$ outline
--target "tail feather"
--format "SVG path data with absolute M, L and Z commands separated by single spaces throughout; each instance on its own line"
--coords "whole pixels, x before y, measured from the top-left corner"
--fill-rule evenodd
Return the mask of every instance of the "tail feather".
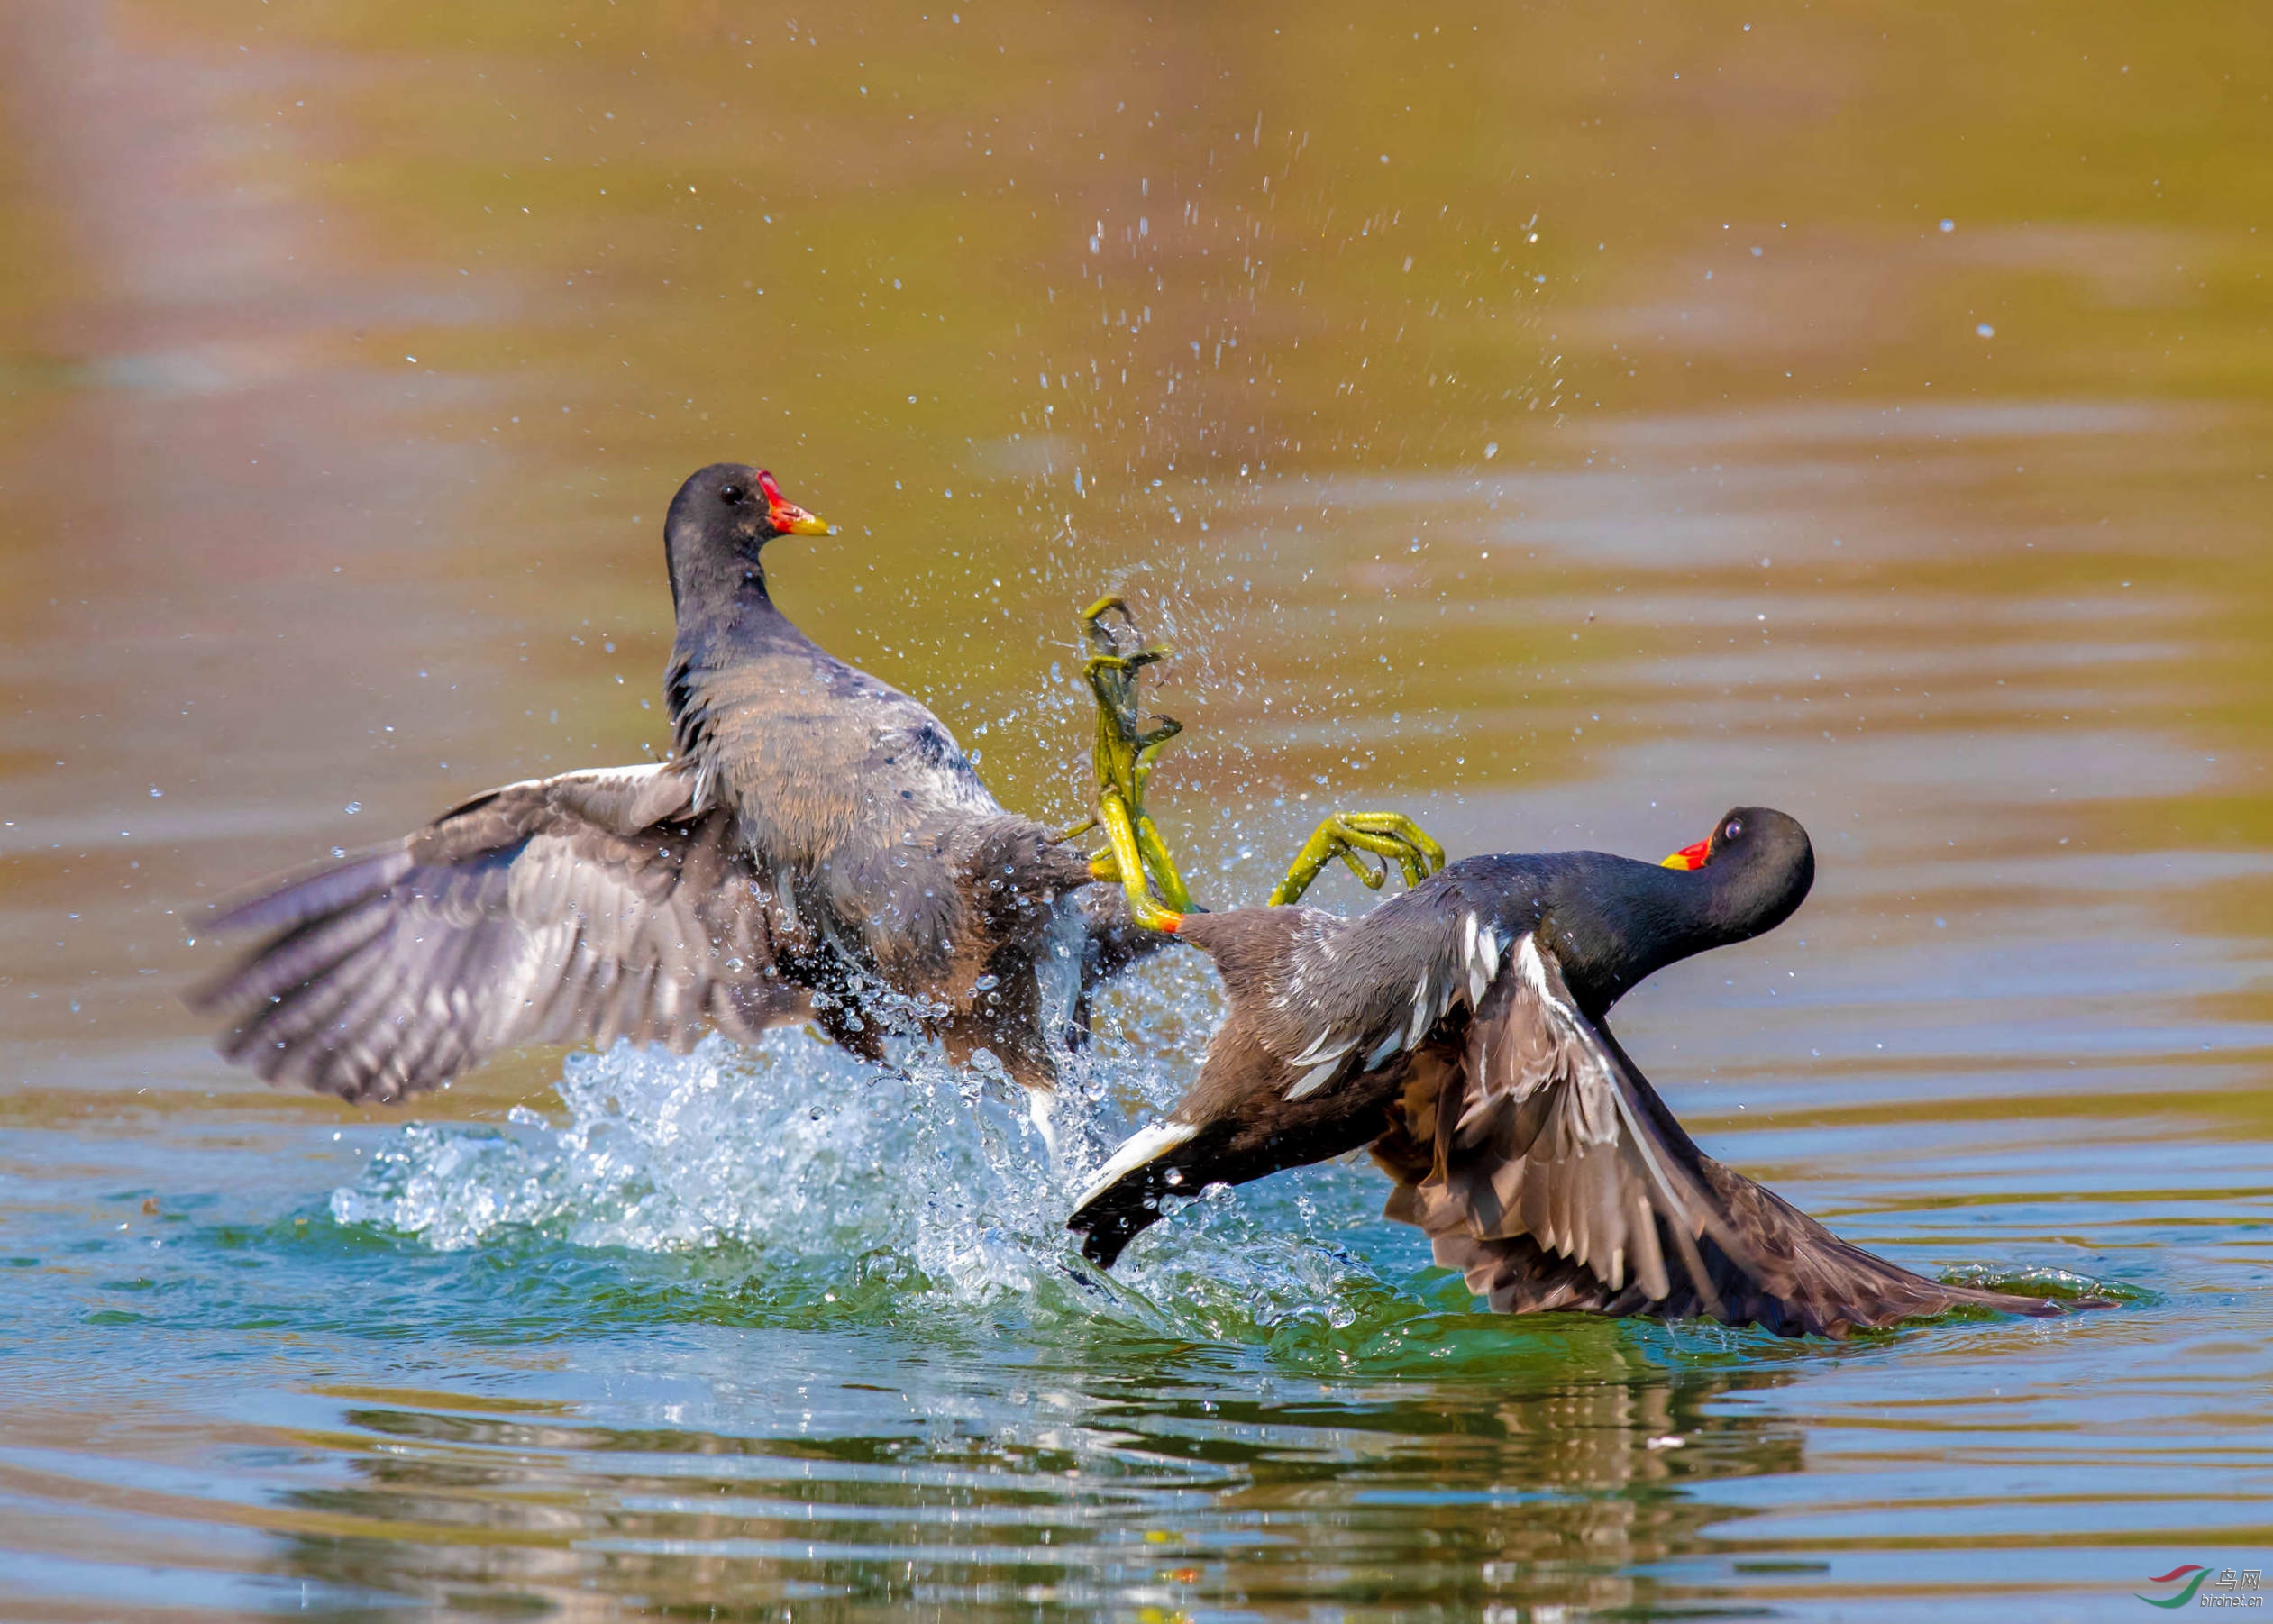
M 1458 1270 L 1494 1311 L 1516 1313 L 1561 1310 L 1679 1318 L 1708 1314 L 1733 1325 L 1756 1325 L 1781 1336 L 1821 1335 L 1835 1337 L 1971 1308 L 2040 1318 L 2104 1304 L 2095 1298 L 2073 1303 L 1939 1282 L 1912 1272 L 1840 1239 L 1766 1188 L 1702 1156 L 1699 1168 L 1737 1246 L 1724 1246 L 1710 1230 L 1697 1237 L 1704 1280 L 1675 1275 L 1664 1295 L 1654 1295 L 1636 1278 L 1610 1282 L 1575 1258 L 1551 1250 L 1530 1234 L 1481 1237 L 1464 1223 L 1465 1212 L 1422 1184 L 1403 1183 L 1392 1194 L 1386 1216 L 1427 1229 L 1438 1264 Z M 1664 1234 L 1659 1244 L 1670 1250 L 1675 1237 Z

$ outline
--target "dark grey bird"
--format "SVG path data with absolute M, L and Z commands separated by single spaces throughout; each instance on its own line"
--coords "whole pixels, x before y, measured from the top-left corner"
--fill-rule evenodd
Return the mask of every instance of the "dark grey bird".
M 1242 1182 L 1367 1146 L 1396 1182 L 1386 1213 L 1430 1235 L 1435 1256 L 1502 1312 L 1566 1309 L 1677 1318 L 1703 1314 L 1784 1334 L 1844 1333 L 1969 1306 L 2036 1316 L 2061 1312 L 2057 1302 L 1939 1283 L 1850 1245 L 1762 1186 L 1703 1155 L 1603 1023 L 1614 1001 L 1657 968 L 1773 929 L 1809 892 L 1815 862 L 1805 831 L 1791 817 L 1761 807 L 1728 813 L 1707 839 L 1655 865 L 1594 852 L 1487 856 L 1460 862 L 1356 919 L 1293 906 L 1171 917 L 1170 930 L 1212 957 L 1230 1002 L 1195 1085 L 1164 1120 L 1136 1133 L 1112 1156 L 1069 1219 L 1090 1259 L 1109 1267 L 1172 1193 Z
M 769 1026 L 813 1018 L 836 1041 L 873 1060 L 888 1029 L 936 1035 L 959 1063 L 984 1047 L 1018 1083 L 1046 1092 L 1054 1076 L 1039 973 L 1060 957 L 1078 974 L 1085 941 L 1129 935 L 1117 893 L 1100 890 L 1093 922 L 1070 896 L 1092 880 L 1085 856 L 995 800 L 946 728 L 921 703 L 823 651 L 784 616 L 769 594 L 760 553 L 777 536 L 827 534 L 827 526 L 784 498 L 770 473 L 719 463 L 689 477 L 671 505 L 664 533 L 678 630 L 664 683 L 676 750 L 668 762 L 568 773 L 487 791 L 401 840 L 318 867 L 231 910 L 218 928 L 266 933 L 260 943 L 191 999 L 226 1022 L 221 1051 L 266 1078 L 367 1101 L 426 1090 L 515 1044 L 631 1038 L 685 1048 L 711 1028 L 745 1040 Z

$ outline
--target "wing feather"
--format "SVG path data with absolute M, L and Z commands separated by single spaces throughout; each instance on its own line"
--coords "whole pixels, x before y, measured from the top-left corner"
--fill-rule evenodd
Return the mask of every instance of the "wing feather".
M 1381 1069 L 1400 1054 L 1415 1049 L 1457 1005 L 1470 1000 L 1474 970 L 1491 932 L 1469 911 L 1463 921 L 1461 899 L 1440 887 L 1400 894 L 1360 919 L 1346 919 L 1313 908 L 1289 909 L 1284 938 L 1273 938 L 1271 957 L 1258 965 L 1263 983 L 1253 1008 L 1253 1038 L 1262 1049 L 1300 1074 L 1287 1088 L 1286 1098 L 1302 1099 L 1341 1079 Z
M 685 1047 L 711 1025 L 742 1037 L 803 1014 L 806 999 L 775 972 L 771 919 L 728 811 L 697 811 L 690 775 L 668 765 L 601 770 L 516 784 L 476 798 L 402 841 L 308 872 L 228 912 L 222 926 L 267 931 L 267 938 L 191 998 L 194 1005 L 225 1019 L 221 1052 L 268 1078 L 359 1099 L 386 1100 L 434 1086 L 515 1044 L 630 1037 Z
M 1678 1318 L 1700 1313 L 1781 1331 L 1835 1334 L 1970 1305 L 2037 1315 L 2059 1311 L 2053 1303 L 1934 1282 L 1845 1243 L 1766 1190 L 1703 1156 L 1611 1036 L 1577 1008 L 1552 956 L 1529 934 L 1515 941 L 1470 1024 L 1464 1064 L 1448 1069 L 1443 1097 L 1409 1120 L 1431 1131 L 1432 1144 L 1402 1151 L 1385 1141 L 1379 1159 L 1401 1181 L 1388 1214 L 1429 1232 L 1438 1263 L 1464 1271 L 1471 1287 L 1502 1312 L 1569 1309 Z

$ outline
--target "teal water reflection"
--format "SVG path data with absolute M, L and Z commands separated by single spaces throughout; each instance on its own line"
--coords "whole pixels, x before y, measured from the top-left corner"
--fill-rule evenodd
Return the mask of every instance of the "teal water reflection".
M 2268 722 L 2266 25 L 2249 7 L 1728 10 L 895 8 L 176 5 L 32 3 L 1 18 L 0 423 L 0 1611 L 28 1619 L 474 1615 L 1021 1619 L 2116 1618 L 2180 1563 L 2259 1569 L 2269 1548 L 2273 725 Z M 754 1056 L 517 1055 L 403 1113 L 265 1092 L 216 1063 L 178 993 L 210 961 L 204 908 L 251 876 L 397 830 L 489 783 L 652 751 L 669 611 L 655 529 L 677 479 L 717 455 L 761 458 L 844 533 L 769 558 L 801 625 L 938 710 L 1013 805 L 1071 819 L 1086 734 L 1071 609 L 1112 585 L 1178 643 L 1157 703 L 1188 723 L 1152 793 L 1206 899 L 1253 898 L 1323 804 L 1403 804 L 1456 851 L 1589 845 L 1656 855 L 1741 801 L 1792 809 L 1823 854 L 1817 893 L 1784 931 L 1653 980 L 1619 1029 L 1708 1149 L 1912 1267 L 2100 1283 L 2120 1306 L 2068 1322 L 1958 1322 L 1831 1347 L 1696 1327 L 1488 1319 L 1379 1212 L 1377 1175 L 1330 1165 L 1182 1212 L 1099 1282 L 1057 1240 L 1067 1193 L 1011 1103 L 945 1073 L 877 1079 L 792 1035 Z M 1109 998 L 1078 1131 L 1100 1143 L 1190 1076 L 1216 1008 L 1201 966 L 1172 957 Z

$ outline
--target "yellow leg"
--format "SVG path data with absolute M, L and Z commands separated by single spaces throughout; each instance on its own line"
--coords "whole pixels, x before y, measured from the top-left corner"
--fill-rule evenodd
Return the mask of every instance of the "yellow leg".
M 1100 878 L 1117 878 L 1123 887 L 1133 920 L 1144 928 L 1173 933 L 1182 923 L 1182 912 L 1192 910 L 1187 895 L 1182 909 L 1164 907 L 1153 898 L 1148 888 L 1138 834 L 1117 792 L 1109 788 L 1100 791 L 1100 812 L 1110 845 L 1113 875 Z M 1098 863 L 1092 862 L 1092 874 L 1097 872 Z M 1181 893 L 1181 881 L 1175 882 Z
M 1123 887 L 1136 923 L 1147 928 L 1174 931 L 1183 914 L 1199 911 L 1156 826 L 1144 811 L 1144 790 L 1161 748 L 1182 730 L 1174 719 L 1155 716 L 1153 727 L 1143 726 L 1138 698 L 1142 670 L 1168 655 L 1164 644 L 1127 651 L 1106 618 L 1116 612 L 1132 633 L 1135 629 L 1124 601 L 1109 595 L 1091 605 L 1080 619 L 1094 652 L 1083 670 L 1098 705 L 1093 759 L 1097 788 L 1097 816 L 1065 832 L 1066 840 L 1102 826 L 1109 843 L 1090 859 L 1092 878 Z M 1320 824 L 1269 899 L 1273 907 L 1298 900 L 1328 863 L 1339 860 L 1369 889 L 1380 889 L 1393 861 L 1410 887 L 1444 867 L 1443 848 L 1402 814 L 1356 811 L 1330 817 Z
M 1168 655 L 1165 645 L 1146 646 L 1126 653 L 1105 616 L 1115 612 L 1134 630 L 1124 601 L 1109 596 L 1090 606 L 1080 619 L 1095 652 L 1085 664 L 1084 675 L 1096 698 L 1098 709 L 1093 753 L 1100 815 L 1068 833 L 1069 837 L 1102 824 L 1110 844 L 1092 857 L 1090 871 L 1099 880 L 1125 886 L 1140 923 L 1152 924 L 1147 913 L 1169 921 L 1196 908 L 1156 827 L 1143 810 L 1143 793 L 1161 748 L 1182 730 L 1180 722 L 1155 716 L 1153 727 L 1143 726 L 1138 700 L 1141 671 Z M 1163 909 L 1146 892 L 1146 880 L 1167 906 Z M 1144 893 L 1145 908 L 1136 909 L 1138 894 Z
M 1190 894 L 1164 841 L 1149 817 L 1139 815 L 1134 823 L 1136 843 L 1146 868 L 1168 907 L 1180 913 L 1197 911 L 1197 906 Z
M 1338 858 L 1366 888 L 1377 890 L 1384 883 L 1391 860 L 1397 863 L 1408 886 L 1415 886 L 1445 866 L 1443 848 L 1404 815 L 1382 812 L 1333 814 L 1321 822 L 1269 898 L 1269 906 L 1285 906 L 1299 900 L 1328 864 Z M 1362 851 L 1382 860 L 1378 866 L 1367 865 L 1358 855 Z
M 1182 880 L 1173 858 L 1152 820 L 1146 816 L 1129 821 L 1131 835 L 1141 865 L 1136 871 L 1152 881 L 1168 909 L 1179 915 L 1200 910 Z M 1106 822 L 1109 845 L 1091 855 L 1089 868 L 1092 879 L 1107 883 L 1126 885 L 1118 843 L 1112 840 L 1113 826 L 1126 818 L 1125 810 L 1115 797 L 1113 815 Z M 1067 838 L 1100 825 L 1094 818 L 1062 838 Z

